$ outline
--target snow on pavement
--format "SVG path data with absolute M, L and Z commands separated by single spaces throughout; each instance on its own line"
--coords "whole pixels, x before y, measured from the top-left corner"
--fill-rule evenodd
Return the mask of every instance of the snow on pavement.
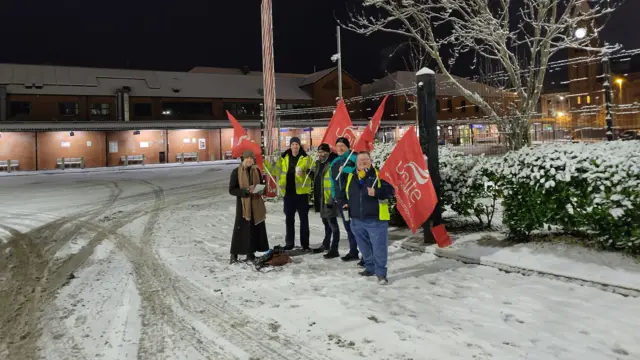
M 630 289 L 640 292 L 640 264 L 633 258 L 616 253 L 597 251 L 567 244 L 539 243 L 518 244 L 506 247 L 498 238 L 492 247 L 481 245 L 474 241 L 477 236 L 466 236 L 457 240 L 455 245 L 445 249 L 436 249 L 438 254 L 444 256 L 459 256 L 479 260 L 485 265 L 497 264 L 528 269 L 533 271 L 547 273 L 559 276 Z
M 358 277 L 358 266 L 335 259 L 325 261 L 320 255 L 297 255 L 291 265 L 260 273 L 246 264 L 228 266 L 230 237 L 236 204 L 226 189 L 231 166 L 161 169 L 125 173 L 63 175 L 32 184 L 30 177 L 22 177 L 26 187 L 43 193 L 51 180 L 62 192 L 76 194 L 71 207 L 84 211 L 84 218 L 67 209 L 60 214 L 71 222 L 60 235 L 51 230 L 52 219 L 39 218 L 30 225 L 26 221 L 7 238 L 18 253 L 9 260 L 13 268 L 0 267 L 0 287 L 5 285 L 30 299 L 7 275 L 18 276 L 14 269 L 24 265 L 38 278 L 41 270 L 45 276 L 33 284 L 41 296 L 22 307 L 14 307 L 5 293 L 0 292 L 0 304 L 17 313 L 19 322 L 0 329 L 0 354 L 9 359 L 35 358 L 50 359 L 277 359 L 579 359 L 640 359 L 640 337 L 634 315 L 640 313 L 640 300 L 545 278 L 504 273 L 488 267 L 470 265 L 426 253 L 405 251 L 397 241 L 390 246 L 389 286 L 378 286 L 374 279 Z M 55 246 L 32 247 L 46 261 L 27 265 L 16 243 L 16 234 L 47 241 L 41 234 L 49 234 Z M 284 242 L 284 218 L 278 204 L 270 204 L 267 225 L 271 246 Z M 39 200 L 26 194 L 25 204 L 14 211 L 35 213 L 40 208 L 66 207 L 59 195 Z M 321 243 L 322 227 L 319 217 L 311 212 L 311 244 Z M 0 202 L 12 199 L 4 180 L 0 178 Z M 17 217 L 11 208 L 1 209 L 0 224 Z M 92 185 L 81 188 L 72 181 L 80 180 Z M 100 185 L 111 180 L 117 187 Z M 345 252 L 347 242 L 343 239 L 340 250 Z M 11 326 L 25 331 L 5 331 Z M 10 183 L 15 192 L 21 185 Z M 52 283 L 64 280 L 57 288 Z M 25 308 L 37 309 L 27 314 Z

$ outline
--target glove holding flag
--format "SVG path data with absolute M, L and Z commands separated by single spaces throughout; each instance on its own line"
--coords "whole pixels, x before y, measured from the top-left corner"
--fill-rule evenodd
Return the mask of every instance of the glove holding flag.
M 434 186 L 428 171 L 428 167 L 419 142 L 414 126 L 412 125 L 400 140 L 380 170 L 380 178 L 388 182 L 394 187 L 398 210 L 414 234 L 428 219 L 434 210 L 438 200 Z M 441 248 L 450 245 L 450 241 L 437 242 Z M 440 235 L 436 240 L 444 238 Z

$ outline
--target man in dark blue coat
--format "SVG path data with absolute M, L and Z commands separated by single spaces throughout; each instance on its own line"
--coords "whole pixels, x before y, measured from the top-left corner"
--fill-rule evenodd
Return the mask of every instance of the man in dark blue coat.
M 358 247 L 363 256 L 365 270 L 359 274 L 363 276 L 377 276 L 379 284 L 384 285 L 388 284 L 387 275 L 388 245 L 388 222 L 390 218 L 390 212 L 388 200 L 394 196 L 393 186 L 379 178 L 379 171 L 372 164 L 372 160 L 368 152 L 360 152 L 357 157 L 357 170 L 349 175 L 343 193 L 339 196 L 347 201 L 351 219 L 351 228 L 355 236 Z

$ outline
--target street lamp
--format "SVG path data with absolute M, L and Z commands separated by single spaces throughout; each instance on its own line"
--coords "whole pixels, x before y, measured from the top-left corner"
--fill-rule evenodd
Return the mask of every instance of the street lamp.
M 583 27 L 577 28 L 574 34 L 577 39 L 583 39 L 587 34 L 587 29 Z

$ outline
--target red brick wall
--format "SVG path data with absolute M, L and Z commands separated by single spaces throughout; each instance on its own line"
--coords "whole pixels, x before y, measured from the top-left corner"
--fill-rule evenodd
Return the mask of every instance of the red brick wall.
M 36 170 L 36 156 L 35 147 L 36 143 L 35 139 L 36 137 L 35 133 L 27 132 L 2 132 L 0 135 L 0 160 L 19 160 L 19 166 L 18 170 Z
M 124 165 L 121 161 L 121 157 L 127 155 L 146 155 L 145 164 L 155 164 L 159 163 L 159 152 L 165 152 L 165 160 L 167 155 L 166 148 L 166 130 L 141 130 L 139 135 L 133 135 L 133 131 L 129 131 L 107 132 L 107 139 L 106 150 L 108 153 L 108 166 L 115 166 Z M 109 143 L 117 141 L 117 152 L 111 153 L 111 149 Z M 140 145 L 147 145 L 147 147 L 143 147 Z
M 70 132 L 65 131 L 63 132 L 44 132 L 38 133 L 37 143 L 38 143 L 38 170 L 56 169 L 57 158 L 65 157 L 69 158 L 74 157 L 84 157 L 85 168 L 98 167 L 106 167 L 105 132 L 74 131 L 74 136 L 70 136 Z M 63 142 L 69 144 L 69 147 L 62 147 Z

